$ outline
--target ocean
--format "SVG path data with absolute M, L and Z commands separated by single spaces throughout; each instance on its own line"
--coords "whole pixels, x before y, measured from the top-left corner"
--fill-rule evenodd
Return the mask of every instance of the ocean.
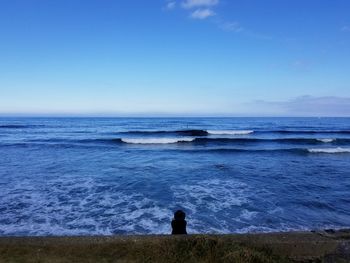
M 237 233 L 350 228 L 350 118 L 0 118 L 0 236 L 94 235 L 135 234 L 169 234 L 171 230 L 170 224 L 174 211 L 180 209 L 185 210 L 189 233 Z

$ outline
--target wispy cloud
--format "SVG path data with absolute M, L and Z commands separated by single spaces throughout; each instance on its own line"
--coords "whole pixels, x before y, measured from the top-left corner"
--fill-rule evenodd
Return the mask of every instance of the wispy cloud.
M 189 17 L 196 19 L 204 20 L 205 19 L 216 15 L 216 14 L 212 8 L 214 6 L 218 4 L 220 0 L 187 0 L 180 2 L 181 1 L 171 0 L 166 0 L 166 1 L 164 9 L 167 10 L 171 10 L 175 9 L 178 5 L 183 9 L 188 10 L 187 12 L 190 12 Z
M 209 21 L 215 25 L 221 30 L 227 32 L 236 33 L 240 33 L 248 37 L 265 40 L 270 40 L 273 38 L 266 35 L 260 34 L 245 28 L 237 21 L 231 21 L 221 17 L 219 13 L 216 12 L 216 7 L 220 4 L 220 0 L 165 0 L 165 10 L 172 10 L 177 8 L 185 10 L 190 18 L 198 20 L 207 20 L 214 17 L 216 18 Z
M 350 32 L 350 26 L 343 26 L 341 29 L 342 32 Z
M 232 32 L 237 32 L 237 33 L 242 31 L 245 29 L 237 22 L 219 22 L 218 24 L 219 28 L 225 31 Z
M 262 100 L 256 101 L 249 106 L 259 109 L 260 112 L 264 112 L 268 114 L 283 116 L 346 116 L 350 116 L 350 98 L 346 97 L 327 96 L 323 97 L 305 96 L 301 96 L 285 101 L 266 101 Z
M 205 19 L 216 15 L 212 8 L 213 7 L 219 4 L 219 0 L 186 0 L 182 2 L 182 8 L 187 9 L 196 9 L 193 11 L 191 11 L 190 17 L 194 19 L 198 19 L 203 20 Z
M 272 40 L 275 39 L 271 36 L 255 32 L 245 28 L 238 22 L 236 21 L 228 21 L 220 19 L 217 19 L 215 22 L 218 28 L 226 32 L 237 33 L 239 33 L 247 37 L 256 39 L 261 40 Z
M 207 7 L 211 7 L 217 5 L 219 2 L 219 0 L 186 0 L 182 3 L 182 7 L 186 9 L 196 8 Z
M 176 2 L 174 1 L 167 1 L 165 8 L 166 10 L 170 10 L 175 9 L 176 5 Z
M 177 1 L 175 0 L 165 0 L 165 3 L 163 7 L 163 10 L 168 11 L 174 10 L 177 6 Z
M 215 13 L 215 12 L 209 9 L 199 9 L 195 10 L 195 11 L 191 13 L 190 17 L 194 19 L 205 19 L 209 17 L 217 15 Z

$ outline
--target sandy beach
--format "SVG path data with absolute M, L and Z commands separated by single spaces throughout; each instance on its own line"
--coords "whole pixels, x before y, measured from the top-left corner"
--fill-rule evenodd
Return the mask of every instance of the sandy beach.
M 159 235 L 137 236 L 109 236 L 61 237 L 0 237 L 0 262 L 350 262 L 350 230 L 343 230 L 337 231 L 329 230 L 317 232 L 302 232 L 231 235 L 193 235 L 181 236 Z

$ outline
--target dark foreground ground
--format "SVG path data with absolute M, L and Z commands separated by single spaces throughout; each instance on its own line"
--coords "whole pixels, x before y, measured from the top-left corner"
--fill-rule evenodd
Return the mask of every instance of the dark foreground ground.
M 263 234 L 229 235 L 199 235 L 177 236 L 123 236 L 101 237 L 0 237 L 0 262 L 135 262 L 245 262 L 350 262 L 350 229 L 340 231 L 305 232 L 287 233 Z

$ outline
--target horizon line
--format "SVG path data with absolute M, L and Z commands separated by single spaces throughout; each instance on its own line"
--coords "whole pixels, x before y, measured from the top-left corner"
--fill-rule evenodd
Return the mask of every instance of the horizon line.
M 237 115 L 221 114 L 195 115 L 187 114 L 189 115 L 165 114 L 159 114 L 151 115 L 153 114 L 148 115 L 144 114 L 133 114 L 129 115 L 127 114 L 123 115 L 105 114 L 4 114 L 0 113 L 0 118 L 350 118 L 350 115 L 289 115 Z

